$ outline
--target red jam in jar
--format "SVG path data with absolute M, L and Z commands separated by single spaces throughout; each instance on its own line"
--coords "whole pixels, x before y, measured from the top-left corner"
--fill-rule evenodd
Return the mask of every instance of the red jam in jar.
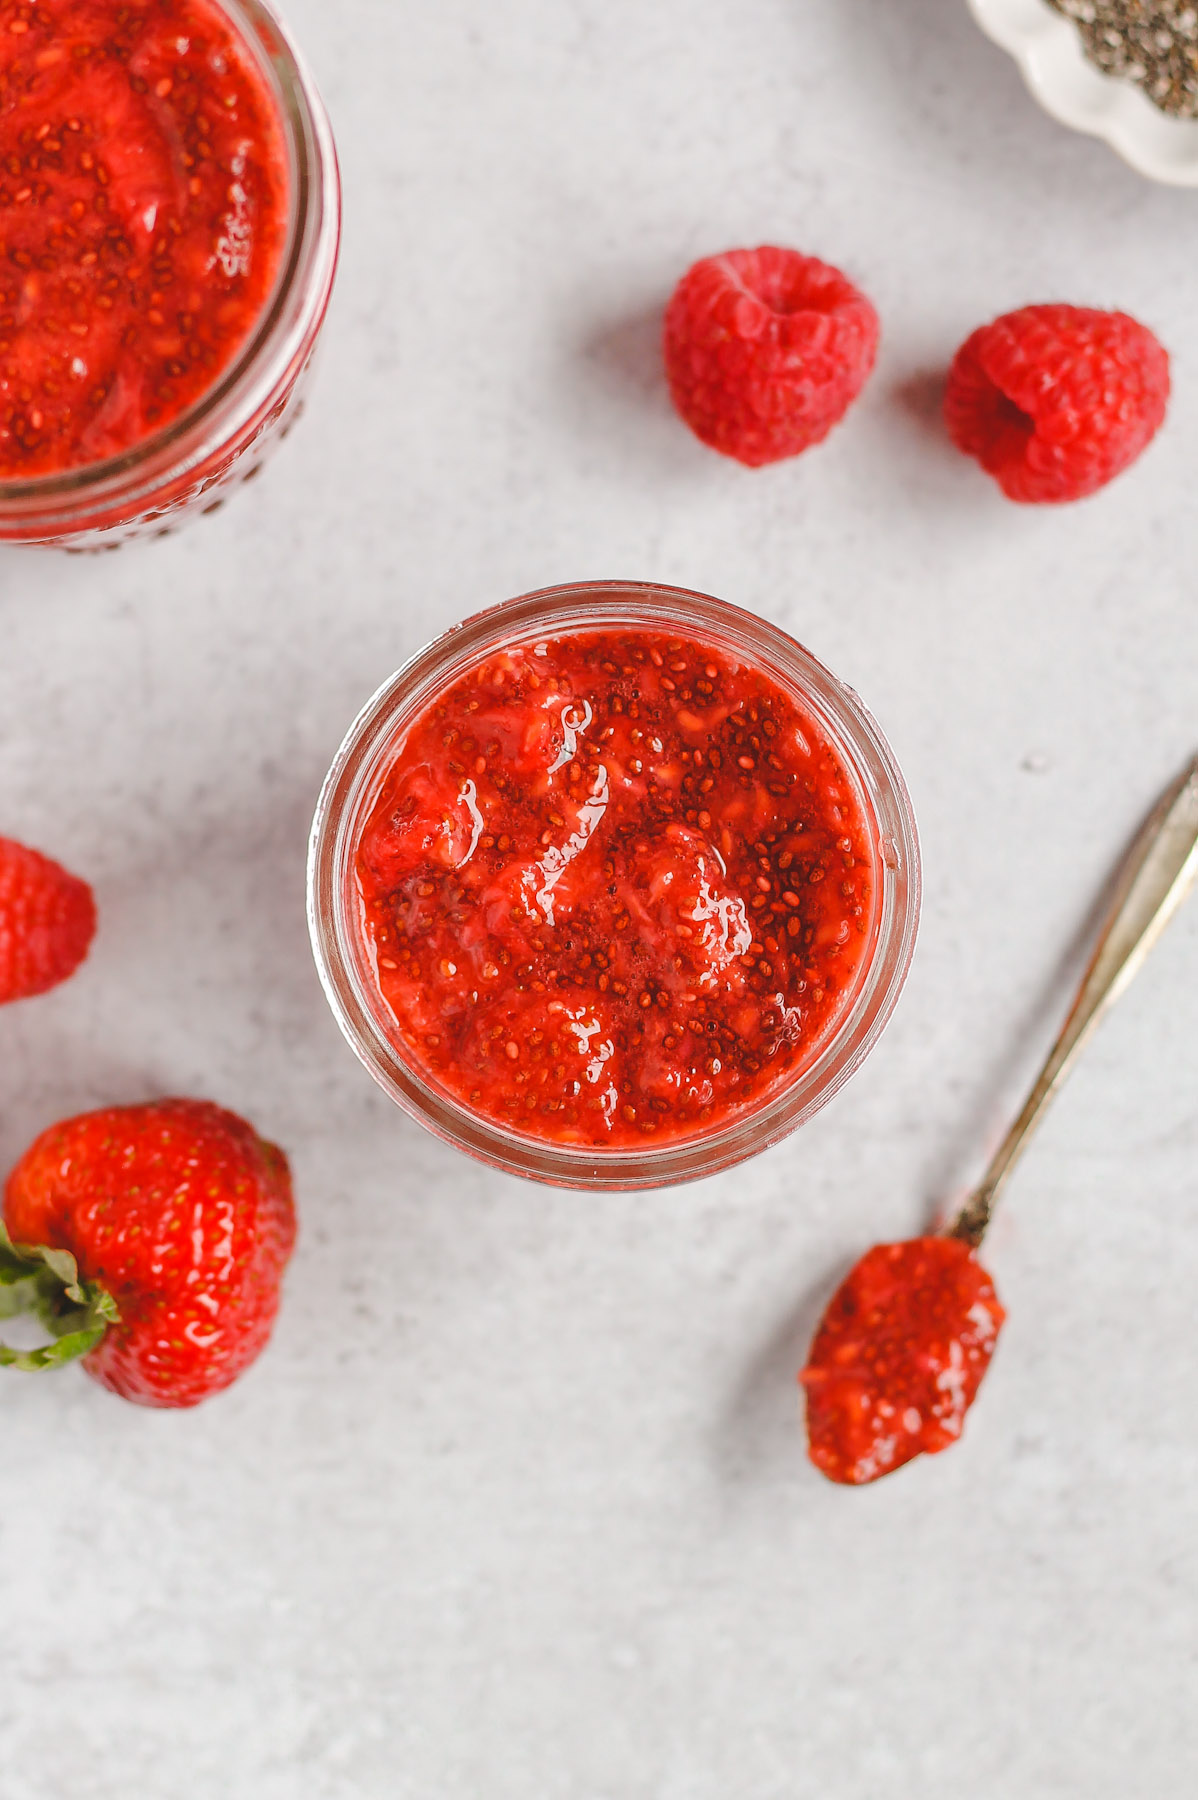
M 703 1136 L 767 1101 L 813 1060 L 840 1014 L 868 951 L 875 899 L 870 833 L 853 781 L 818 721 L 775 681 L 727 650 L 641 627 L 579 632 L 492 651 L 432 700 L 407 728 L 353 848 L 363 946 L 405 1059 L 468 1110 L 508 1130 L 569 1145 L 621 1148 Z
M 34 0 L 33 4 L 0 5 L 0 481 L 58 473 L 121 454 L 167 426 L 211 389 L 248 341 L 276 285 L 287 237 L 290 202 L 288 164 L 278 108 L 267 77 L 221 7 L 208 0 Z

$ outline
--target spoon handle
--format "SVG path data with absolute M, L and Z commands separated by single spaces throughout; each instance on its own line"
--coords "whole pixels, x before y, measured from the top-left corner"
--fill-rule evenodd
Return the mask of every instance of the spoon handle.
M 1131 982 L 1198 874 L 1198 755 L 1159 799 L 1120 869 L 1111 905 L 1076 997 L 1059 1036 L 1025 1102 L 980 1182 L 946 1232 L 977 1248 L 989 1224 L 1000 1191 L 1033 1130 L 1100 1018 Z

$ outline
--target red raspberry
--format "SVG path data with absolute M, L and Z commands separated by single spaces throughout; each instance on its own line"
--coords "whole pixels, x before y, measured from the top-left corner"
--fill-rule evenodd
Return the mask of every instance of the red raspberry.
M 735 250 L 696 263 L 679 282 L 666 310 L 664 341 L 666 371 L 674 405 L 702 442 L 753 467 L 798 454 L 822 440 L 843 416 L 866 382 L 875 361 L 879 329 L 876 312 L 867 298 L 837 269 L 791 250 L 768 246 L 753 250 Z
M 12 840 L 0 837 L 0 1003 L 40 994 L 68 978 L 85 958 L 96 928 L 96 911 L 91 888 L 49 858 Z
M 1043 303 L 1016 310 L 975 331 L 957 351 L 949 373 L 944 405 L 948 432 L 959 449 L 977 459 L 1013 501 L 1054 503 L 1075 500 L 1095 492 L 1128 466 L 1146 446 L 1164 420 L 1170 387 L 1168 354 L 1152 332 L 1124 313 Z
M 128 1400 L 152 1407 L 190 1407 L 231 1384 L 259 1354 L 270 1336 L 278 1307 L 280 1280 L 295 1241 L 295 1221 L 288 1161 L 278 1147 L 260 1140 L 248 1122 L 208 1102 L 175 1099 L 93 1112 L 53 1126 L 34 1142 L 9 1176 L 4 1195 L 4 1220 L 17 1251 L 0 1244 L 0 1276 L 14 1260 L 35 1263 L 42 1245 L 41 1297 L 33 1304 L 53 1330 L 67 1330 L 62 1354 L 4 1352 L 0 1359 L 42 1367 L 81 1353 L 94 1379 Z M 78 1279 L 65 1287 L 61 1255 L 63 1250 L 76 1260 Z

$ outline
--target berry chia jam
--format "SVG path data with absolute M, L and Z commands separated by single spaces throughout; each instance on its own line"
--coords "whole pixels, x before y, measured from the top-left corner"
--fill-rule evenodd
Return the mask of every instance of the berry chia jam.
M 142 515 L 155 521 L 208 493 L 281 416 L 322 320 L 337 253 L 336 161 L 322 110 L 268 8 L 253 0 L 48 0 L 6 6 L 0 1 L 0 537 L 61 540 L 80 530 L 126 526 Z
M 943 1234 L 873 1247 L 852 1269 L 828 1305 L 800 1379 L 806 1391 L 809 1446 L 812 1462 L 833 1481 L 855 1486 L 876 1480 L 920 1454 L 939 1452 L 960 1438 L 967 1413 L 987 1369 L 1006 1315 L 990 1278 L 967 1243 Z
M 286 235 L 289 173 L 274 100 L 261 73 L 212 0 L 37 0 L 0 29 L 0 478 L 53 472 L 118 454 L 170 421 L 212 384 L 247 338 L 275 284 Z
M 896 998 L 913 940 L 917 874 L 909 807 L 880 739 L 851 696 L 784 634 L 722 603 L 669 590 L 603 584 L 533 596 L 482 616 L 425 653 L 367 708 L 331 775 L 314 833 L 312 929 L 327 988 L 356 1049 L 397 1097 L 452 1139 L 505 1166 L 581 1185 L 649 1185 L 737 1161 L 798 1123 L 855 1065 Z M 842 728 L 849 712 L 868 727 L 866 753 Z
M 565 636 L 494 654 L 437 699 L 411 727 L 358 847 L 358 871 L 370 949 L 405 1049 L 463 1102 L 502 1124 L 566 1142 L 607 1145 L 699 1132 L 765 1095 L 818 1046 L 857 974 L 872 918 L 873 884 L 866 825 L 845 769 L 816 722 L 769 678 L 705 643 L 643 630 Z

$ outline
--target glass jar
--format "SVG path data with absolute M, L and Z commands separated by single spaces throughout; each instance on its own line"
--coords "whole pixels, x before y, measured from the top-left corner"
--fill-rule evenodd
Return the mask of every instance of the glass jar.
M 22 480 L 0 478 L 0 541 L 58 546 L 76 551 L 114 548 L 129 538 L 167 534 L 185 514 L 216 511 L 232 488 L 257 475 L 269 449 L 285 435 L 301 409 L 303 384 L 329 301 L 337 263 L 340 229 L 340 183 L 335 147 L 328 118 L 310 74 L 269 0 L 216 0 L 263 73 L 275 99 L 289 166 L 290 217 L 280 270 L 272 296 L 242 349 L 207 392 L 161 431 L 148 435 L 122 454 L 79 467 Z
M 317 967 L 331 1008 L 348 1042 L 375 1080 L 402 1109 L 442 1139 L 505 1171 L 570 1188 L 629 1189 L 678 1183 L 729 1167 L 773 1144 L 807 1120 L 855 1071 L 879 1037 L 897 1002 L 914 950 L 920 899 L 919 851 L 913 809 L 891 750 L 857 696 L 787 634 L 753 614 L 703 594 L 643 583 L 599 582 L 545 589 L 476 615 L 417 653 L 370 700 L 348 732 L 324 784 L 311 833 L 308 882 L 309 924 Z M 410 727 L 435 698 L 498 650 L 603 629 L 639 629 L 675 634 L 733 655 L 774 682 L 819 723 L 855 789 L 872 853 L 872 911 L 864 954 L 832 1023 L 807 1063 L 800 1062 L 759 1104 L 689 1136 L 642 1147 L 603 1148 L 540 1139 L 473 1112 L 406 1056 L 377 981 L 364 935 L 355 861 L 356 846 Z

